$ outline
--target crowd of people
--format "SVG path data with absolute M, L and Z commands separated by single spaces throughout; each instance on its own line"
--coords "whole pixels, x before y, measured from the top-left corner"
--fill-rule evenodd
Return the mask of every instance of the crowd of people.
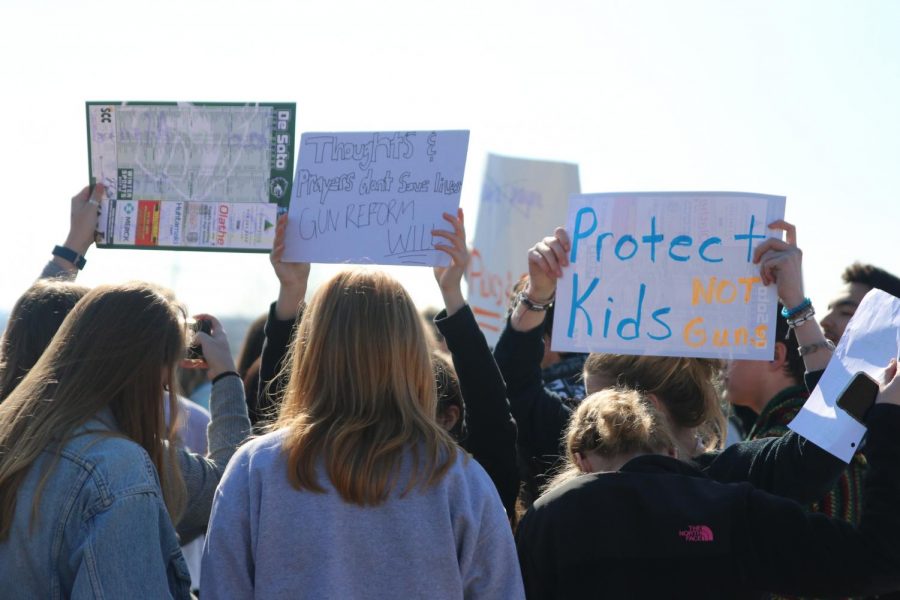
M 528 250 L 529 272 L 510 297 L 509 318 L 496 346 L 490 349 L 461 290 L 469 258 L 463 212 L 445 214 L 446 228 L 432 232 L 450 265 L 433 269 L 445 305 L 427 322 L 402 285 L 383 272 L 351 268 L 309 291 L 310 264 L 283 262 L 286 216 L 279 219 L 270 260 L 280 294 L 248 335 L 235 362 L 221 321 L 208 314 L 189 315 L 172 291 L 146 281 L 86 288 L 74 282 L 94 239 L 102 185 L 72 198 L 70 232 L 38 279 L 15 303 L 0 351 L 0 598 L 606 598 L 868 597 L 900 590 L 900 382 L 895 358 L 888 362 L 875 405 L 866 414 L 867 440 L 849 465 L 787 428 L 822 375 L 854 310 L 873 287 L 900 297 L 900 280 L 876 267 L 855 265 L 844 272 L 845 289 L 822 320 L 789 316 L 814 312 L 803 291 L 802 258 L 791 223 L 769 224 L 786 235 L 759 243 L 753 257 L 765 285 L 775 286 L 780 301 L 773 361 L 731 361 L 678 357 L 558 354 L 550 350 L 553 298 L 569 256 L 570 237 L 561 227 Z M 208 411 L 186 397 L 203 387 Z M 186 358 L 189 345 L 203 356 Z M 208 332 L 190 325 L 208 322 Z

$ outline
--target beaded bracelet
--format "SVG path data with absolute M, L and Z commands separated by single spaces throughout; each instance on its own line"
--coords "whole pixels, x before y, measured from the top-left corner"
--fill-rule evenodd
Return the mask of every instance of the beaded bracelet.
M 804 311 L 812 306 L 810 298 L 806 297 L 799 305 L 793 308 L 789 309 L 785 306 L 781 309 L 781 316 L 786 319 L 790 319 Z

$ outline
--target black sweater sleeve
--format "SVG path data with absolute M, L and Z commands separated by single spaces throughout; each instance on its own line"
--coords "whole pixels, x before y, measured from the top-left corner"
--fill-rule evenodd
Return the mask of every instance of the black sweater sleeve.
M 486 341 L 476 322 L 470 307 L 467 305 L 450 317 L 444 310 L 435 317 L 435 324 L 445 338 L 452 357 L 466 409 L 468 434 L 462 445 L 484 468 L 494 483 L 509 517 L 515 516 L 515 505 L 519 487 L 519 477 L 516 459 L 516 424 L 512 417 L 506 395 L 506 387 Z
M 869 470 L 865 481 L 863 514 L 858 529 L 845 522 L 814 513 L 806 513 L 799 505 L 756 491 L 751 492 L 749 498 L 749 539 L 755 551 L 749 553 L 753 558 L 744 575 L 757 587 L 779 593 L 834 597 L 838 596 L 874 594 L 900 588 L 900 546 L 895 541 L 900 538 L 900 441 L 900 407 L 881 404 L 873 407 L 867 419 L 868 432 L 867 455 Z
M 746 481 L 767 492 L 795 500 L 803 505 L 819 500 L 833 488 L 846 467 L 844 462 L 794 432 L 790 432 L 784 436 L 740 442 L 731 446 L 720 452 L 709 452 L 698 457 L 694 460 L 710 478 L 726 483 Z M 806 373 L 807 388 L 813 389 L 822 375 L 822 371 Z
M 846 466 L 844 462 L 794 432 L 789 432 L 786 436 L 761 439 L 736 443 L 722 451 L 705 453 L 694 460 L 710 478 L 724 483 L 749 482 L 759 489 L 806 504 L 819 500 L 832 489 Z
M 526 454 L 553 462 L 560 453 L 563 433 L 568 423 L 571 411 L 561 397 L 545 389 L 541 374 L 541 363 L 544 351 L 543 334 L 543 324 L 529 331 L 521 332 L 514 330 L 508 320 L 494 351 L 494 357 L 506 384 L 511 410 L 518 427 L 518 445 Z
M 265 336 L 261 356 L 259 376 L 259 386 L 257 394 L 257 410 L 262 424 L 273 419 L 277 414 L 280 395 L 286 383 L 285 379 L 278 377 L 292 337 L 295 325 L 298 319 L 278 320 L 275 314 L 275 303 L 272 302 L 264 329 Z

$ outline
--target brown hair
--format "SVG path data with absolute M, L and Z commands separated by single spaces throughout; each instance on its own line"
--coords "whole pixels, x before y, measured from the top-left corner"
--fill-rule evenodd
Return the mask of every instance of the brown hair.
M 565 435 L 566 445 L 565 464 L 546 486 L 545 493 L 582 473 L 576 464 L 576 453 L 583 455 L 594 454 L 606 458 L 639 454 L 654 454 L 665 453 L 676 447 L 676 442 L 665 419 L 648 399 L 638 391 L 621 388 L 610 388 L 590 395 L 581 402 L 572 415 Z
M 453 439 L 435 422 L 436 393 L 429 348 L 420 318 L 405 289 L 395 280 L 383 272 L 349 271 L 336 275 L 318 290 L 300 321 L 289 361 L 290 374 L 276 426 L 288 428 L 284 443 L 289 481 L 295 489 L 324 492 L 315 471 L 320 459 L 334 487 L 345 501 L 360 505 L 376 505 L 385 501 L 396 483 L 396 477 L 408 451 L 412 453 L 412 471 L 404 495 L 418 485 L 437 484 L 453 463 L 457 452 Z
M 0 342 L 0 403 L 6 398 L 19 383 L 38 360 L 68 314 L 79 300 L 88 292 L 89 288 L 68 281 L 52 280 L 39 280 L 32 285 L 17 301 L 10 314 L 6 329 Z
M 721 446 L 726 430 L 726 423 L 716 383 L 722 367 L 721 362 L 714 359 L 603 354 L 590 354 L 585 364 L 586 377 L 595 376 L 612 378 L 617 385 L 638 390 L 646 394 L 653 394 L 662 402 L 674 427 L 685 429 L 698 427 L 705 449 L 713 449 Z
M 175 418 L 166 429 L 163 408 L 163 373 L 167 374 L 169 387 L 174 384 L 175 365 L 184 352 L 183 314 L 154 287 L 144 283 L 131 283 L 115 286 L 101 286 L 87 293 L 66 318 L 40 359 L 0 407 L 0 540 L 8 535 L 15 509 L 18 489 L 33 464 L 49 445 L 59 453 L 77 429 L 105 408 L 109 408 L 121 433 L 144 448 L 158 471 L 163 495 L 173 522 L 177 522 L 184 505 L 184 487 L 174 454 L 175 446 L 166 442 L 174 436 Z M 33 516 L 39 504 L 41 491 L 54 469 L 52 464 L 45 470 L 32 503 Z M 169 394 L 172 416 L 178 413 L 175 394 Z

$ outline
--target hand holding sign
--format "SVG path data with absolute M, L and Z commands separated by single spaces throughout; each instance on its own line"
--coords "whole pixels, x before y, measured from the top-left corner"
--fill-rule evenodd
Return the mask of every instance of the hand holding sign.
M 763 285 L 769 285 L 776 282 L 778 296 L 783 304 L 789 308 L 797 306 L 804 301 L 802 274 L 802 252 L 797 246 L 797 239 L 795 226 L 783 220 L 777 220 L 769 225 L 769 229 L 781 230 L 786 232 L 786 242 L 776 238 L 765 239 L 754 251 L 753 262 L 760 265 L 760 273 Z
M 446 239 L 450 244 L 435 243 L 435 249 L 445 253 L 451 257 L 450 267 L 434 267 L 434 274 L 443 296 L 448 316 L 452 315 L 465 305 L 465 300 L 461 290 L 461 280 L 468 266 L 470 258 L 468 249 L 466 245 L 466 236 L 463 211 L 459 207 L 456 218 L 448 213 L 443 213 L 443 219 L 453 226 L 453 231 L 436 230 L 432 231 L 432 236 Z
M 278 220 L 273 246 L 270 256 L 270 261 L 280 284 L 279 294 L 275 309 L 276 317 L 281 320 L 288 320 L 296 317 L 300 303 L 304 300 L 311 267 L 310 263 L 306 262 L 293 263 L 284 261 L 285 242 L 287 223 L 287 214 L 283 214 Z
M 554 231 L 554 235 L 545 237 L 537 244 L 530 249 L 528 254 L 529 280 L 527 291 L 533 302 L 544 303 L 550 300 L 555 293 L 558 279 L 563 276 L 563 269 L 569 265 L 569 252 L 571 248 L 568 234 L 564 228 L 558 226 Z

